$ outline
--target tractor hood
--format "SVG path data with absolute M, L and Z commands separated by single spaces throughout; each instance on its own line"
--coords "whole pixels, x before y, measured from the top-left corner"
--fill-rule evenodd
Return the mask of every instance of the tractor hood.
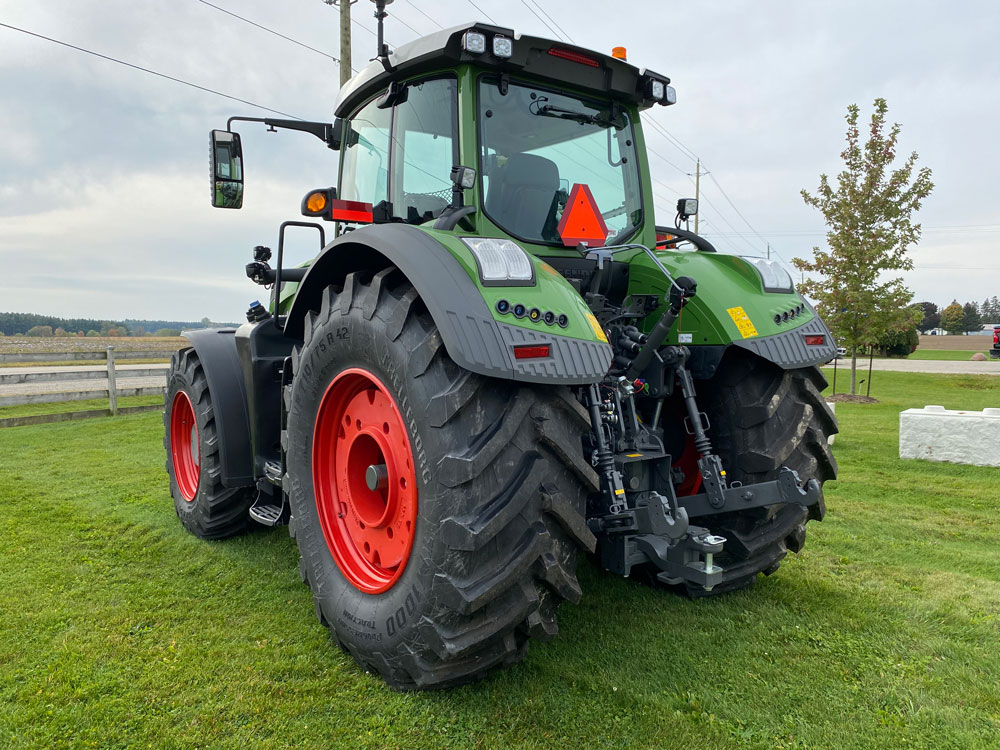
M 670 78 L 644 69 L 640 69 L 623 60 L 558 41 L 515 33 L 512 29 L 479 23 L 471 23 L 443 30 L 407 43 L 390 52 L 386 65 L 376 58 L 342 87 L 335 108 L 336 117 L 347 117 L 356 108 L 394 81 L 462 64 L 475 64 L 501 73 L 522 74 L 578 88 L 643 108 L 673 102 L 653 98 L 653 82 L 663 83 L 655 89 L 662 93 L 668 86 Z M 469 52 L 463 42 L 469 32 L 485 37 L 484 51 Z M 497 36 L 511 41 L 508 58 L 493 54 L 493 40 Z

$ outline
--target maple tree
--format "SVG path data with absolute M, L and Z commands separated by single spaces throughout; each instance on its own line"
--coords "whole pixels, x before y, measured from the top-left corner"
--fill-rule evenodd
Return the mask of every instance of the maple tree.
M 906 251 L 920 239 L 921 227 L 911 219 L 933 188 L 929 167 L 916 168 L 917 152 L 913 152 L 894 169 L 900 126 L 897 122 L 886 128 L 887 102 L 882 98 L 876 98 L 866 141 L 862 142 L 859 124 L 859 107 L 854 103 L 847 108 L 846 148 L 840 153 L 845 167 L 837 176 L 835 185 L 822 173 L 816 194 L 800 191 L 805 203 L 820 210 L 829 229 L 826 236 L 829 249 L 813 248 L 813 260 L 793 258 L 794 267 L 813 275 L 800 283 L 800 291 L 815 300 L 820 313 L 839 341 L 851 352 L 851 394 L 856 392 L 857 351 L 861 347 L 873 346 L 888 334 L 912 327 L 924 316 L 919 308 L 909 306 L 914 295 L 893 272 L 909 270 L 914 266 Z

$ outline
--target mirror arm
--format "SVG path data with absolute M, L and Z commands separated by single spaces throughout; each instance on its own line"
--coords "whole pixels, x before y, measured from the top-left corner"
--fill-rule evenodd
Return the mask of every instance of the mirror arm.
M 326 123 L 296 120 L 291 120 L 268 118 L 230 117 L 227 121 L 227 130 L 232 130 L 232 123 L 237 121 L 246 122 L 262 122 L 271 129 L 281 128 L 310 133 L 324 141 L 331 150 L 339 150 L 341 145 L 340 130 L 340 119 L 332 123 Z

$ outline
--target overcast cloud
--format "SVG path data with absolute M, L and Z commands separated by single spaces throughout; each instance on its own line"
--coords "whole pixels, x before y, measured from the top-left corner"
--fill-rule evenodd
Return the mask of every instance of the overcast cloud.
M 821 215 L 803 204 L 798 190 L 816 188 L 820 174 L 839 172 L 846 106 L 858 102 L 866 119 L 876 96 L 888 99 L 891 120 L 902 123 L 901 155 L 916 149 L 937 187 L 919 215 L 925 235 L 913 254 L 917 267 L 905 277 L 918 300 L 967 301 L 1000 294 L 1000 202 L 996 185 L 1000 162 L 997 144 L 1000 6 L 990 2 L 609 2 L 594 0 L 538 0 L 577 44 L 602 51 L 624 44 L 632 63 L 671 76 L 678 93 L 678 106 L 656 110 L 655 119 L 705 163 L 742 214 L 764 239 L 754 235 L 710 179 L 702 178 L 702 231 L 725 251 L 764 254 L 766 242 L 784 259 L 805 254 L 825 237 Z M 210 208 L 207 178 L 207 132 L 235 114 L 262 116 L 259 110 L 0 27 L 0 309 L 77 317 L 237 320 L 260 291 L 242 275 L 254 244 L 276 245 L 278 223 L 297 217 L 301 196 L 312 188 L 336 183 L 337 155 L 309 136 L 243 127 L 248 179 L 244 211 L 221 211 Z M 100 52 L 300 117 L 329 121 L 340 75 L 334 62 L 193 0 L 162 3 L 115 0 L 0 1 L 0 22 Z M 339 50 L 337 10 L 318 0 L 212 0 L 215 4 L 333 55 Z M 386 38 L 399 45 L 425 33 L 438 29 L 417 7 L 445 27 L 484 17 L 466 0 L 397 0 L 389 8 Z M 671 222 L 677 196 L 693 194 L 693 160 L 649 126 L 646 139 L 660 156 L 652 155 L 660 223 Z M 475 0 L 497 22 L 522 32 L 553 36 L 522 1 Z M 354 66 L 360 68 L 374 52 L 374 36 L 355 25 Z M 314 252 L 314 238 L 303 234 L 292 241 L 291 258 L 299 261 Z M 353 7 L 359 24 L 374 29 L 371 3 L 361 0 Z

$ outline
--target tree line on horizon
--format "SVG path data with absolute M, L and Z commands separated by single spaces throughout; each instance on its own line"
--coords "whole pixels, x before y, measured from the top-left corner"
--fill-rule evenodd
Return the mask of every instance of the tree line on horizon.
M 982 330 L 983 325 L 1000 325 L 1000 298 L 994 296 L 979 303 L 972 301 L 960 303 L 955 299 L 943 308 L 932 302 L 921 302 L 917 304 L 922 309 L 923 316 L 918 326 L 922 332 L 940 328 L 951 334 L 960 334 Z
M 67 318 L 29 313 L 0 312 L 0 335 L 8 336 L 55 337 L 113 337 L 178 336 L 182 330 L 203 328 L 217 326 L 236 326 L 228 323 L 216 323 L 205 317 L 198 321 L 149 320 L 127 319 L 119 321 L 79 318 Z

